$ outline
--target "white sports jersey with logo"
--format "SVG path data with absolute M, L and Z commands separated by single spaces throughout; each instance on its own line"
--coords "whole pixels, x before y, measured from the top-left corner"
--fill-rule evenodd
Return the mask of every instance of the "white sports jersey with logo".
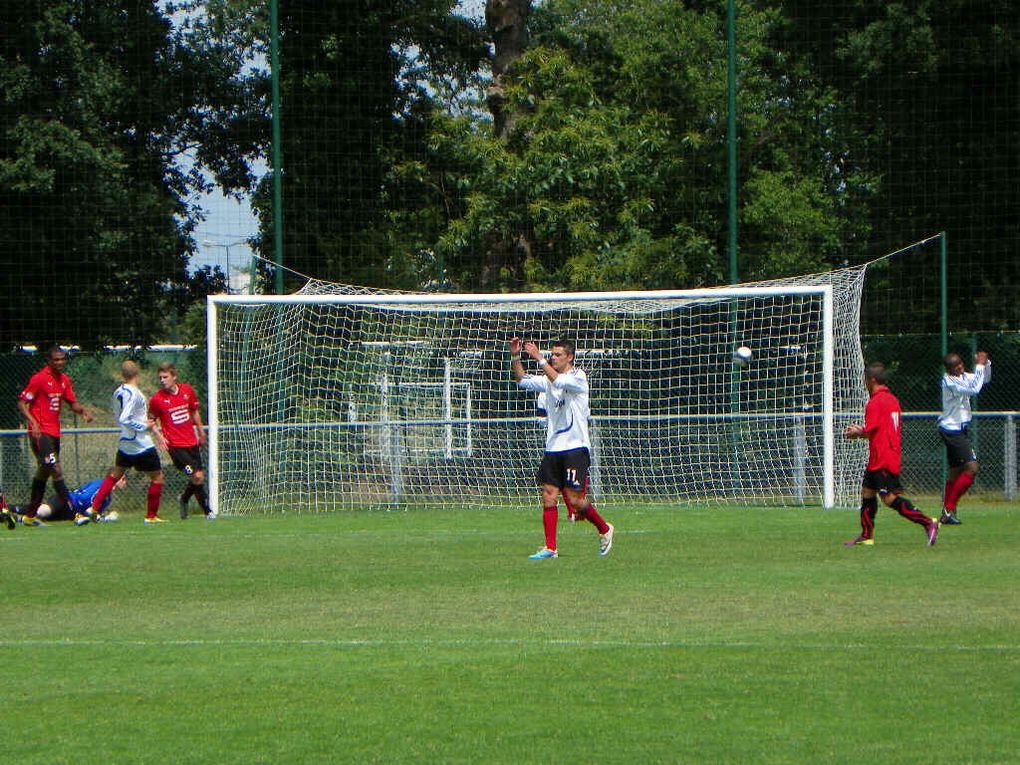
M 583 370 L 575 368 L 568 372 L 562 373 L 552 382 L 545 374 L 525 376 L 518 384 L 521 388 L 537 393 L 545 393 L 545 407 L 547 414 L 546 452 L 561 452 L 584 447 L 590 449 L 589 426 L 590 413 L 589 398 L 589 388 L 586 374 Z
M 991 361 L 986 364 L 977 364 L 973 373 L 967 373 L 957 376 L 944 374 L 941 385 L 943 410 L 938 422 L 938 428 L 948 431 L 958 431 L 965 427 L 972 420 L 971 397 L 980 392 L 984 384 L 990 380 L 991 372 Z
M 128 455 L 138 454 L 153 448 L 155 445 L 148 422 L 148 407 L 144 394 L 134 385 L 122 384 L 113 393 L 113 411 L 118 423 L 121 427 L 121 434 L 118 447 L 121 452 Z

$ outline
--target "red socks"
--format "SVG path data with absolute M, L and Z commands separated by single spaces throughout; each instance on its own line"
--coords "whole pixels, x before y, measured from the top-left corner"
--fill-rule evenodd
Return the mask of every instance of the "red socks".
M 973 484 L 975 479 L 975 475 L 967 471 L 963 471 L 953 482 L 947 481 L 945 491 L 943 504 L 946 510 L 951 512 L 955 511 L 959 500 Z
M 152 482 L 148 488 L 147 497 L 147 510 L 146 517 L 149 518 L 155 517 L 158 513 L 163 485 L 162 483 Z
M 94 496 L 92 504 L 92 512 L 99 513 L 102 506 L 111 493 L 117 480 L 109 473 L 104 479 L 98 491 Z
M 582 517 L 591 522 L 596 528 L 599 534 L 605 534 L 608 530 L 608 525 L 600 515 L 593 504 L 590 502 L 587 508 L 579 512 L 579 517 Z
M 556 550 L 556 539 L 558 516 L 558 511 L 556 506 L 543 507 L 543 524 L 545 533 L 546 547 L 551 550 Z

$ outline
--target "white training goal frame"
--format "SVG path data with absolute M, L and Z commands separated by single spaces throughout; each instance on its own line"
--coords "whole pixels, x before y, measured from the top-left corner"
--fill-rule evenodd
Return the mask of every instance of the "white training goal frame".
M 838 327 L 833 284 L 774 284 L 687 290 L 496 294 L 364 294 L 216 295 L 207 298 L 208 408 L 208 481 L 213 508 L 227 515 L 282 510 L 330 511 L 381 507 L 534 505 L 533 474 L 543 447 L 544 427 L 511 380 L 506 342 L 547 312 L 553 317 L 534 338 L 544 348 L 561 333 L 578 339 L 577 366 L 590 372 L 594 455 L 590 488 L 598 499 L 668 503 L 834 505 L 850 466 L 837 463 L 836 420 L 854 410 L 859 396 L 841 390 L 853 376 L 837 375 L 836 335 L 841 331 L 859 345 L 856 325 Z M 663 314 L 707 310 L 706 328 L 677 318 L 650 354 L 645 345 Z M 391 336 L 365 333 L 366 314 L 420 317 L 420 324 L 395 328 Z M 497 331 L 479 329 L 476 338 L 458 326 L 475 316 L 508 315 Z M 732 350 L 744 344 L 756 352 L 746 369 L 732 361 Z M 461 333 L 456 341 L 432 334 L 452 323 Z M 356 367 L 358 383 L 335 382 Z M 596 340 L 602 324 L 613 328 L 607 340 Z M 696 408 L 700 399 L 712 400 L 712 407 Z M 265 394 L 273 398 L 272 408 L 262 405 Z M 584 316 L 575 334 L 570 323 Z M 274 362 L 264 361 L 271 345 Z M 712 457 L 699 463 L 702 449 Z M 629 370 L 640 361 L 640 374 Z

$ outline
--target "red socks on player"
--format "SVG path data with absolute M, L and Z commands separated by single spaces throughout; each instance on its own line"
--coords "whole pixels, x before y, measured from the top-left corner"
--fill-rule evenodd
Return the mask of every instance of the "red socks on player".
M 117 480 L 112 474 L 108 474 L 104 479 L 99 489 L 93 498 L 92 507 L 92 512 L 98 514 L 106 499 L 110 495 Z
M 556 506 L 543 507 L 543 524 L 545 535 L 545 546 L 551 550 L 556 550 L 557 538 L 558 510 Z M 582 518 L 591 522 L 596 528 L 599 534 L 604 534 L 608 531 L 609 526 L 600 515 L 593 504 L 589 503 L 587 508 L 579 510 L 575 508 L 578 519 Z
M 545 546 L 551 550 L 556 550 L 556 539 L 558 516 L 557 506 L 543 507 L 543 523 L 546 541 Z
M 162 482 L 152 482 L 149 487 L 147 493 L 147 510 L 146 517 L 149 518 L 155 517 L 158 513 L 163 485 Z
M 975 475 L 968 471 L 963 471 L 955 480 L 946 482 L 943 505 L 946 510 L 950 512 L 955 512 L 959 500 L 973 484 L 975 479 Z

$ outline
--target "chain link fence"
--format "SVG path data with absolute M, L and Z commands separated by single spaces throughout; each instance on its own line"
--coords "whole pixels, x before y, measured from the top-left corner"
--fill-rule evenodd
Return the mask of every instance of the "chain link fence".
M 65 410 L 61 460 L 70 489 L 106 474 L 116 450 L 118 429 L 112 415 L 110 397 L 119 380 L 119 365 L 129 357 L 139 362 L 142 368 L 141 389 L 150 394 L 157 389 L 156 369 L 163 360 L 176 363 L 181 379 L 193 385 L 204 403 L 206 396 L 205 352 L 198 347 L 164 346 L 147 350 L 123 349 L 97 354 L 70 353 L 68 368 L 78 398 L 97 418 L 88 425 Z M 944 451 L 935 426 L 940 406 L 941 344 L 938 335 L 873 335 L 862 338 L 865 359 L 885 361 L 891 371 L 891 386 L 905 410 L 903 479 L 908 494 L 937 502 L 945 479 Z M 1020 392 L 1012 382 L 1020 372 L 1020 334 L 1001 332 L 953 336 L 948 346 L 969 361 L 977 349 L 989 351 L 994 362 L 992 381 L 976 399 L 972 436 L 982 469 L 971 493 L 986 499 L 1014 500 L 1017 493 L 1017 419 L 1020 415 Z M 35 463 L 16 408 L 16 399 L 27 379 L 44 364 L 40 353 L 25 351 L 0 355 L 0 399 L 9 403 L 0 407 L 0 480 L 11 504 L 26 502 Z M 140 513 L 144 509 L 146 482 L 142 476 L 133 476 L 117 498 L 118 510 Z M 186 481 L 168 464 L 165 496 L 172 497 L 182 492 Z

